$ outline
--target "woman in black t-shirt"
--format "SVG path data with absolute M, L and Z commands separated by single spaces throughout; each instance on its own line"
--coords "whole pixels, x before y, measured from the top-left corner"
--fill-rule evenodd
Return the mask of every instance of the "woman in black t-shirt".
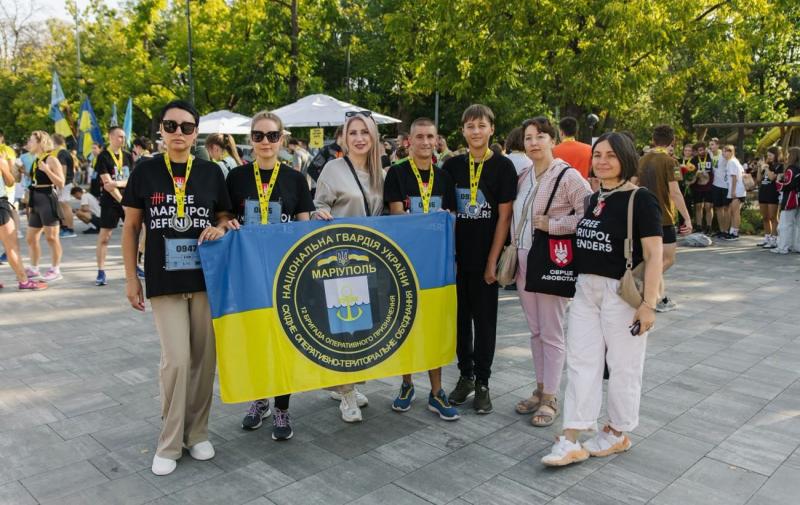
M 304 175 L 279 161 L 278 156 L 283 140 L 283 123 L 277 115 L 264 110 L 254 116 L 251 123 L 251 142 L 255 158 L 253 162 L 233 168 L 227 175 L 226 183 L 236 218 L 226 223 L 229 229 L 238 230 L 241 225 L 250 226 L 296 221 L 307 221 L 315 208 Z M 273 416 L 273 440 L 287 440 L 294 436 L 288 413 L 290 394 L 275 397 L 275 412 Z M 263 398 L 253 402 L 242 422 L 242 429 L 254 430 L 262 426 L 262 419 L 270 414 L 269 399 Z
M 592 168 L 601 183 L 601 190 L 592 196 L 587 210 L 576 231 L 575 265 L 578 276 L 576 294 L 569 311 L 567 327 L 567 384 L 563 418 L 563 432 L 549 454 L 542 458 L 544 465 L 561 466 L 584 460 L 591 456 L 605 456 L 629 450 L 631 442 L 624 433 L 633 430 L 637 425 L 647 333 L 655 324 L 655 311 L 662 269 L 662 218 L 657 198 L 644 188 L 638 188 L 628 180 L 637 173 L 638 161 L 634 145 L 627 136 L 613 132 L 601 135 L 592 148 Z M 624 244 L 627 234 L 627 211 L 631 193 L 634 189 L 633 245 L 633 267 L 645 261 L 645 291 L 642 304 L 635 310 L 617 294 L 621 279 L 626 270 Z M 605 361 L 610 371 L 608 390 L 608 424 L 592 438 L 582 445 L 577 441 L 581 431 L 594 431 L 600 411 L 603 393 L 602 380 Z
M 758 244 L 758 245 L 767 249 L 772 249 L 777 247 L 777 235 L 779 192 L 776 185 L 776 180 L 779 174 L 783 173 L 783 166 L 780 162 L 780 148 L 776 146 L 772 146 L 767 151 L 765 163 L 760 164 L 758 171 L 757 180 L 759 181 L 758 190 L 758 198 L 760 210 L 762 217 L 765 236 L 763 241 Z

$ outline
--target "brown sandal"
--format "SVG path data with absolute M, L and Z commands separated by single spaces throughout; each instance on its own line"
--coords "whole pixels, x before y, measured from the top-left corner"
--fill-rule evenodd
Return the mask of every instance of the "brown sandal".
M 541 392 L 535 389 L 530 398 L 520 400 L 516 405 L 516 413 L 524 415 L 530 414 L 534 412 L 538 409 L 541 402 Z
M 531 424 L 536 427 L 548 427 L 552 425 L 559 413 L 558 408 L 557 399 L 553 398 L 552 400 L 543 400 L 538 408 L 531 418 Z M 546 421 L 536 421 L 537 418 L 544 418 Z

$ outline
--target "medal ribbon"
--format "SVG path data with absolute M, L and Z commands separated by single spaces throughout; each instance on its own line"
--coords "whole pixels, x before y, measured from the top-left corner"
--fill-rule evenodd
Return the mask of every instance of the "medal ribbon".
M 37 157 L 32 166 L 31 175 L 32 185 L 35 186 L 38 184 L 37 177 L 37 172 L 42 161 L 43 161 L 52 153 L 45 153 Z
M 268 224 L 268 209 L 270 198 L 275 186 L 280 166 L 280 162 L 276 161 L 269 181 L 266 190 L 264 189 L 260 173 L 259 165 L 257 161 L 254 161 L 253 166 L 256 185 L 258 193 L 259 202 L 261 217 L 261 224 Z
M 176 216 L 183 219 L 185 211 L 185 197 L 192 166 L 193 157 L 190 155 L 188 159 L 183 184 L 179 185 L 176 181 L 171 168 L 171 165 L 168 154 L 164 154 L 164 159 L 168 172 L 172 180 L 176 201 Z
M 120 150 L 119 158 L 114 154 L 112 150 L 109 149 L 108 151 L 111 156 L 116 168 L 115 179 L 118 179 L 121 175 L 123 164 L 123 157 L 122 150 Z M 167 166 L 169 167 L 169 162 L 167 162 Z M 166 155 L 164 159 L 167 159 Z M 188 180 L 188 175 L 187 178 Z
M 477 206 L 477 195 L 479 183 L 485 161 L 489 156 L 491 151 L 487 147 L 486 153 L 482 159 L 476 171 L 474 165 L 475 161 L 471 153 L 469 154 L 470 186 L 470 197 L 469 206 Z
M 429 207 L 433 189 L 435 173 L 432 165 L 430 168 L 430 175 L 427 187 L 427 190 L 424 185 L 418 168 L 412 156 L 408 158 L 413 172 L 417 180 L 421 199 L 422 199 L 423 210 L 424 214 L 429 212 Z

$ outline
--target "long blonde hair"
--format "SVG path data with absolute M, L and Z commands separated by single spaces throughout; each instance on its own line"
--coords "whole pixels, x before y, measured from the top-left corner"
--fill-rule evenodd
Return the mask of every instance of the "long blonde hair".
M 214 146 L 218 146 L 236 161 L 238 165 L 242 165 L 241 157 L 240 159 L 233 136 L 228 134 L 215 133 L 208 136 L 205 141 L 205 147 Z
M 367 159 L 366 168 L 369 174 L 370 182 L 370 187 L 374 192 L 379 193 L 383 191 L 383 176 L 381 156 L 382 144 L 380 141 L 376 123 L 371 117 L 358 114 L 347 118 L 344 127 L 344 146 L 345 154 L 349 150 L 347 133 L 350 125 L 354 120 L 361 120 L 365 125 L 372 141 L 372 146 L 368 154 Z

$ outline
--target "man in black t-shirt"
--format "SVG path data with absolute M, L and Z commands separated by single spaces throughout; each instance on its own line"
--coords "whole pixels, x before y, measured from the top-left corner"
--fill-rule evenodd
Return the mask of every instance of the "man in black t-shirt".
M 54 134 L 52 138 L 56 153 L 56 156 L 65 172 L 65 186 L 58 191 L 58 203 L 61 210 L 62 217 L 60 233 L 60 238 L 70 238 L 75 237 L 73 214 L 71 206 L 71 190 L 73 185 L 75 170 L 74 159 L 66 147 L 66 141 L 63 135 L 59 134 Z
M 507 157 L 494 155 L 488 147 L 494 131 L 494 114 L 487 106 L 477 104 L 467 108 L 462 116 L 463 135 L 468 144 L 468 153 L 448 159 L 443 168 L 452 178 L 456 186 L 457 212 L 455 231 L 457 273 L 456 278 L 458 299 L 457 346 L 458 364 L 461 374 L 456 387 L 449 395 L 451 403 L 458 405 L 464 403 L 471 394 L 475 393 L 473 405 L 477 413 L 484 414 L 492 411 L 488 385 L 495 348 L 498 301 L 498 286 L 496 276 L 497 263 L 508 235 L 513 203 L 516 196 L 517 176 L 514 165 Z
M 136 274 L 137 247 L 142 226 L 146 229 L 145 271 L 147 292 L 161 343 L 160 381 L 162 426 L 151 470 L 155 475 L 166 475 L 174 471 L 185 446 L 194 460 L 212 459 L 216 453 L 208 438 L 208 419 L 211 408 L 216 361 L 213 324 L 197 246 L 205 240 L 216 240 L 224 235 L 231 207 L 223 175 L 216 164 L 191 157 L 190 149 L 196 139 L 199 114 L 191 104 L 178 100 L 166 105 L 161 114 L 161 132 L 168 152 L 145 161 L 133 172 L 123 195 L 126 218 L 124 222 L 122 247 L 126 280 L 126 296 L 133 309 L 144 311 L 145 303 L 142 285 Z
M 109 145 L 98 155 L 95 167 L 102 189 L 99 201 L 101 206 L 100 229 L 96 245 L 96 258 L 98 271 L 96 279 L 96 286 L 102 286 L 108 284 L 104 268 L 108 245 L 113 231 L 124 218 L 124 212 L 121 204 L 122 198 L 122 192 L 127 185 L 127 181 L 133 162 L 131 154 L 123 149 L 125 142 L 125 134 L 122 128 L 115 126 L 108 131 Z
M 407 159 L 394 165 L 389 169 L 384 184 L 384 199 L 392 215 L 414 214 L 441 211 L 455 212 L 455 187 L 448 173 L 436 167 L 433 163 L 433 154 L 437 136 L 437 131 L 433 121 L 427 118 L 419 118 L 412 123 L 410 131 L 410 151 Z M 437 413 L 442 420 L 453 421 L 459 418 L 458 410 L 450 404 L 441 384 L 441 367 L 428 372 L 432 390 L 428 398 L 428 410 Z M 409 410 L 416 391 L 410 374 L 405 374 L 400 392 L 393 402 L 392 409 L 399 412 L 405 412 Z

